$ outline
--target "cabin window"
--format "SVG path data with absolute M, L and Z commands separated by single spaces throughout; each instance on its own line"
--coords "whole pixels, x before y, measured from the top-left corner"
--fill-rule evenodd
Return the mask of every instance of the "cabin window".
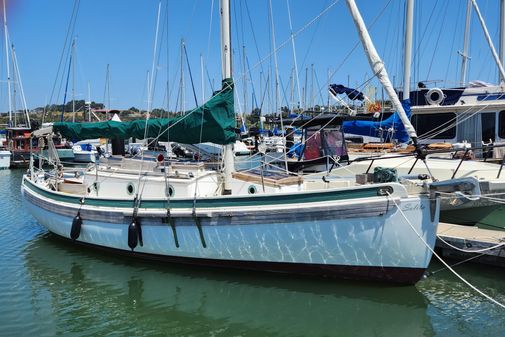
M 431 139 L 452 139 L 456 137 L 456 127 L 454 126 L 456 123 L 456 113 L 435 113 L 433 114 L 416 114 L 412 116 L 412 123 L 419 137 L 423 137 L 426 136 Z
M 499 114 L 499 118 L 498 125 L 499 129 L 498 130 L 498 134 L 500 138 L 505 138 L 505 111 L 500 111 Z
M 491 113 L 482 113 L 481 115 L 482 129 L 482 140 L 486 143 L 490 142 L 488 141 L 494 142 L 495 138 L 496 120 L 496 116 L 494 112 L 489 112 Z

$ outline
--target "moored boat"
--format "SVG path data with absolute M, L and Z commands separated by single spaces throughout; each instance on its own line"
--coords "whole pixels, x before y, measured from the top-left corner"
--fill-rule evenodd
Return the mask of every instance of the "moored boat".
M 8 169 L 10 166 L 10 159 L 11 155 L 10 151 L 2 149 L 0 149 L 0 169 Z
M 428 195 L 410 196 L 401 184 L 388 184 L 297 193 L 285 193 L 199 198 L 195 207 L 193 198 L 144 199 L 136 209 L 133 198 L 108 199 L 73 195 L 52 190 L 48 182 L 36 182 L 25 175 L 22 187 L 26 207 L 37 221 L 59 236 L 70 238 L 79 221 L 81 228 L 77 241 L 143 257 L 185 263 L 325 276 L 409 283 L 418 281 L 430 262 L 432 251 L 420 240 L 414 240 L 417 231 L 432 248 L 434 243 L 438 218 L 438 201 L 434 206 Z M 138 225 L 139 246 L 132 246 L 131 223 Z M 409 216 L 412 229 L 402 216 L 403 211 Z M 167 216 L 167 203 L 170 204 L 170 216 Z
M 260 175 L 234 174 L 232 145 L 235 141 L 234 94 L 231 67 L 229 0 L 221 0 L 221 17 L 223 65 L 223 86 L 206 104 L 177 118 L 140 120 L 129 122 L 111 121 L 78 125 L 71 123 L 56 123 L 50 128 L 33 133 L 35 137 L 56 132 L 69 139 L 85 139 L 99 137 L 122 139 L 129 137 L 148 139 L 152 138 L 191 144 L 209 142 L 224 145 L 224 172 L 214 172 L 216 189 L 198 189 L 199 178 L 208 176 L 203 172 L 182 175 L 164 165 L 158 177 L 151 178 L 143 166 L 120 179 L 110 170 L 110 181 L 124 183 L 128 196 L 112 196 L 114 188 L 107 188 L 107 179 L 100 181 L 98 175 L 95 185 L 67 178 L 60 164 L 51 171 L 36 171 L 33 166 L 23 179 L 22 192 L 28 211 L 51 232 L 81 243 L 139 257 L 200 265 L 219 266 L 299 274 L 406 283 L 414 283 L 421 278 L 432 256 L 439 213 L 439 201 L 431 187 L 425 184 L 413 193 L 402 183 L 389 182 L 358 186 L 346 183 L 326 189 L 313 188 L 300 180 Z M 144 190 L 153 178 L 164 182 L 163 196 L 153 196 Z M 393 100 L 414 143 L 417 137 L 396 96 Z M 361 35 L 366 30 L 353 1 L 347 0 Z M 363 39 L 372 53 L 370 64 L 381 63 L 367 34 Z M 385 69 L 373 69 L 391 88 Z M 175 180 L 186 188 L 185 192 L 175 191 L 171 182 Z M 180 176 L 188 181 L 185 185 Z

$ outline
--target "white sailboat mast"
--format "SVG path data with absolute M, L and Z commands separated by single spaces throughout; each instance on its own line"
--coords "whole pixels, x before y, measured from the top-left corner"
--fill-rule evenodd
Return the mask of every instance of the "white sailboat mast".
M 149 87 L 149 91 L 148 104 L 146 118 L 147 120 L 150 119 L 150 115 L 152 110 L 152 106 L 154 97 L 152 97 L 154 90 L 155 69 L 157 58 L 158 37 L 161 9 L 162 4 L 160 0 L 158 4 L 156 27 L 154 43 L 153 49 L 153 56 L 151 72 L 151 81 L 148 83 Z
M 407 0 L 406 16 L 405 37 L 405 44 L 404 67 L 404 78 L 403 99 L 410 99 L 410 88 L 411 66 L 412 42 L 413 22 L 414 4 L 414 0 Z
M 476 13 L 478 17 L 490 48 L 491 52 L 499 70 L 501 78 L 505 78 L 505 71 L 503 67 L 503 65 L 497 53 L 491 38 L 488 31 L 484 20 L 481 14 L 478 6 L 475 0 L 471 0 Z
M 88 122 L 91 122 L 91 96 L 90 83 L 88 80 L 88 103 L 87 101 L 88 109 Z
M 220 14 L 221 18 L 220 22 L 221 30 L 221 41 L 222 79 L 228 79 L 232 77 L 231 39 L 230 24 L 230 0 L 220 0 Z M 224 189 L 223 194 L 231 194 L 231 184 L 232 174 L 234 170 L 234 162 L 233 145 L 229 144 L 224 146 Z
M 500 33 L 499 37 L 500 41 L 499 50 L 499 57 L 502 64 L 503 65 L 505 61 L 505 0 L 500 0 Z M 505 78 L 502 76 L 500 76 L 500 82 L 505 82 Z
M 72 45 L 72 61 L 73 59 L 72 68 L 72 122 L 75 122 L 75 113 L 76 115 L 75 106 L 75 65 L 76 61 L 75 57 L 76 39 L 74 39 Z
M 463 50 L 460 54 L 462 58 L 461 69 L 461 85 L 465 85 L 466 81 L 468 59 L 470 58 L 468 54 L 469 52 L 469 42 L 470 32 L 471 16 L 472 0 L 467 0 L 466 20 L 465 25 L 464 37 Z
M 3 0 L 3 8 L 4 30 L 5 47 L 6 59 L 6 72 L 7 78 L 8 98 L 8 102 L 9 124 L 13 123 L 12 122 L 12 110 L 11 87 L 10 69 L 9 52 L 8 33 L 7 26 L 6 3 L 7 0 Z
M 406 114 L 404 109 L 392 85 L 384 65 L 376 50 L 368 32 L 364 22 L 354 0 L 348 0 L 346 1 L 356 26 L 370 65 L 372 69 L 383 86 L 391 101 L 394 107 L 398 112 L 401 120 L 410 138 L 413 140 L 414 144 L 417 144 L 417 135 L 415 130 Z
M 12 51 L 13 67 L 17 76 L 20 90 L 23 107 L 23 112 L 24 110 L 26 124 L 27 128 L 31 129 L 31 123 L 29 113 L 28 106 L 25 95 L 22 80 L 17 60 L 17 58 L 14 46 L 12 46 Z

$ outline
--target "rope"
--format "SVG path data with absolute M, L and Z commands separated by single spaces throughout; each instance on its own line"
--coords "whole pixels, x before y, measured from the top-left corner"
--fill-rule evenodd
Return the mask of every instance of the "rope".
M 406 216 L 403 211 L 399 206 L 394 198 L 388 198 L 392 201 L 404 219 L 415 233 L 418 237 L 424 244 L 440 262 L 458 278 L 467 285 L 473 290 L 480 295 L 502 308 L 505 309 L 505 305 L 499 302 L 495 299 L 480 290 L 473 285 L 459 274 L 435 252 L 433 248 L 425 241 L 423 237 L 419 234 L 410 221 Z M 387 195 L 391 197 L 390 193 L 386 191 Z
M 442 239 L 442 236 L 438 235 L 437 234 L 437 238 L 443 242 L 443 243 L 452 248 L 458 251 L 460 251 L 466 253 L 481 253 L 493 250 L 505 245 L 505 242 L 502 242 L 494 246 L 489 247 L 481 249 L 475 250 L 466 250 L 455 246 L 446 241 L 447 240 Z
M 453 267 L 454 267 L 470 261 L 479 258 L 486 254 L 479 254 L 458 262 L 450 266 Z M 444 267 L 432 272 L 428 272 L 428 276 L 432 276 L 437 273 L 443 271 L 447 269 L 447 268 Z

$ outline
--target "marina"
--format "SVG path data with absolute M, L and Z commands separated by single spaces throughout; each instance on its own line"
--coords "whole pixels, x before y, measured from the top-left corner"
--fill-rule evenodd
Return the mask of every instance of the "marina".
M 6 200 L 0 211 L 0 242 L 3 248 L 0 260 L 3 272 L 0 282 L 0 299 L 4 305 L 0 308 L 1 335 L 37 335 L 42 336 L 95 334 L 99 335 L 114 334 L 143 335 L 147 334 L 241 336 L 317 336 L 330 334 L 336 329 L 343 335 L 434 336 L 438 335 L 451 336 L 500 335 L 504 326 L 502 310 L 493 304 L 473 294 L 437 261 L 433 260 L 428 270 L 435 273 L 412 286 L 403 287 L 344 281 L 297 278 L 261 273 L 192 268 L 126 258 L 86 249 L 52 235 L 32 218 L 14 210 L 21 199 L 18 188 L 22 177 L 22 170 L 0 170 L 0 191 Z M 505 287 L 501 280 L 505 275 L 505 269 L 470 262 L 454 267 L 457 272 L 498 300 L 505 301 Z M 355 324 L 365 318 L 368 324 Z
M 453 10 L 449 5 L 408 0 L 375 2 L 314 0 L 323 7 L 297 2 L 230 0 L 194 1 L 192 10 L 186 2 L 157 1 L 139 6 L 103 4 L 105 11 L 75 0 L 70 8 L 47 3 L 48 12 L 68 18 L 66 31 L 60 23 L 44 22 L 45 39 L 30 38 L 35 46 L 43 41 L 61 53 L 56 70 L 33 65 L 34 56 L 13 42 L 26 44 L 36 23 L 20 24 L 29 16 L 39 21 L 40 3 L 21 8 L 15 1 L 1 0 L 3 39 L 0 105 L 0 191 L 3 203 L 0 209 L 0 270 L 5 271 L 0 281 L 0 336 L 162 335 L 189 336 L 493 336 L 505 334 L 505 216 L 505 68 L 505 0 L 481 8 L 476 0 L 461 1 Z M 120 8 L 125 13 L 96 25 L 92 22 Z M 152 50 L 151 58 L 123 49 L 136 41 L 135 51 Z M 322 33 L 330 20 L 340 42 Z M 39 56 L 48 63 L 58 57 L 48 49 Z M 34 86 L 35 81 L 54 76 L 53 85 Z M 96 102 L 96 83 L 103 83 L 103 98 Z M 461 35 L 463 50 L 455 52 L 455 41 Z M 51 91 L 41 106 L 41 87 Z M 138 25 L 117 25 L 119 17 Z M 349 73 L 346 83 L 340 71 L 343 65 Z M 436 40 L 426 42 L 425 36 L 439 33 Z M 52 41 L 65 32 L 64 43 Z M 23 83 L 24 65 L 30 78 Z M 445 72 L 445 80 L 432 80 Z M 455 28 L 451 35 L 445 24 Z

